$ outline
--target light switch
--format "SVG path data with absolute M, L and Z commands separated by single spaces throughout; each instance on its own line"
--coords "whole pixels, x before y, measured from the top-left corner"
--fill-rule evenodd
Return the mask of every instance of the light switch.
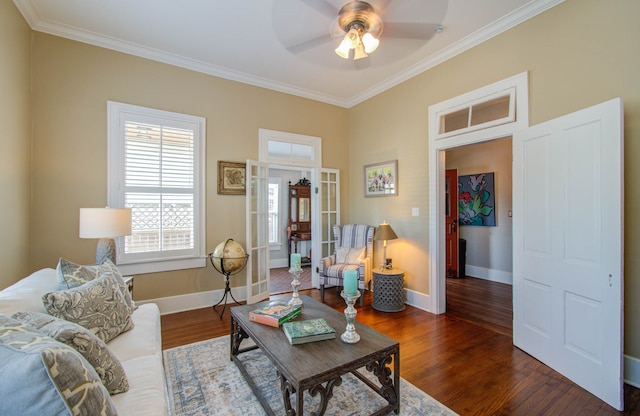
M 419 208 L 412 208 L 412 216 L 417 217 L 419 216 Z

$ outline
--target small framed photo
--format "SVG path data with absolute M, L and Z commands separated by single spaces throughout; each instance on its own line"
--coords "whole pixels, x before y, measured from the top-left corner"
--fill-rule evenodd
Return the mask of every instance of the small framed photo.
M 217 193 L 223 195 L 246 195 L 245 187 L 246 167 L 245 163 L 218 161 L 218 182 Z
M 365 192 L 365 197 L 394 196 L 398 196 L 398 164 L 396 159 L 391 161 L 383 162 L 364 166 Z

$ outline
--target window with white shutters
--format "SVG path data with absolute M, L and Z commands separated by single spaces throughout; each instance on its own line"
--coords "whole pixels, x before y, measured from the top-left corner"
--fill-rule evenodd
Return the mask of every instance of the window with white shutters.
M 204 142 L 205 122 L 204 118 L 117 103 L 109 101 L 109 202 L 111 206 L 132 208 L 132 234 L 120 239 L 118 249 L 118 266 L 128 273 L 139 273 L 205 266 L 204 231 Z

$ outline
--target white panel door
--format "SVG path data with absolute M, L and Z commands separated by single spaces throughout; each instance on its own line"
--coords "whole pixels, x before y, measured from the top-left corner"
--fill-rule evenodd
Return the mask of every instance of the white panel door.
M 248 304 L 255 303 L 269 297 L 270 290 L 269 285 L 270 279 L 269 256 L 268 221 L 268 164 L 255 161 L 248 160 L 246 166 L 246 230 L 247 250 L 250 256 L 247 263 L 247 278 L 246 287 Z
M 623 341 L 623 184 L 622 100 L 615 99 L 599 105 L 532 127 L 514 135 L 513 204 L 514 218 L 513 265 L 514 287 L 514 344 L 564 375 L 618 410 L 623 410 L 622 346 Z

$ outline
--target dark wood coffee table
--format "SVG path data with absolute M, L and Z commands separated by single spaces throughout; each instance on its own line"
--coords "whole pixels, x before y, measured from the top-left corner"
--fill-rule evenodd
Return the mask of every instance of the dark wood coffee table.
M 343 314 L 303 294 L 303 313 L 295 320 L 302 320 L 323 317 L 336 331 L 336 339 L 320 341 L 291 346 L 281 328 L 276 328 L 249 321 L 248 313 L 267 302 L 231 307 L 231 357 L 256 395 L 267 414 L 275 415 L 239 357 L 242 353 L 259 348 L 266 355 L 277 369 L 280 379 L 286 414 L 303 416 L 304 392 L 308 392 L 313 396 L 320 394 L 320 405 L 313 411 L 318 415 L 324 415 L 334 387 L 341 385 L 342 376 L 350 372 L 387 401 L 387 405 L 372 415 L 383 415 L 392 412 L 399 413 L 399 379 L 400 351 L 398 342 L 362 324 L 355 322 L 356 330 L 361 338 L 357 344 L 346 344 L 339 338 L 346 327 L 346 320 Z M 249 337 L 256 344 L 241 348 L 241 343 Z M 296 409 L 292 408 L 291 395 L 297 392 Z M 363 369 L 372 373 L 374 382 L 362 374 Z M 393 362 L 393 372 L 389 367 Z

